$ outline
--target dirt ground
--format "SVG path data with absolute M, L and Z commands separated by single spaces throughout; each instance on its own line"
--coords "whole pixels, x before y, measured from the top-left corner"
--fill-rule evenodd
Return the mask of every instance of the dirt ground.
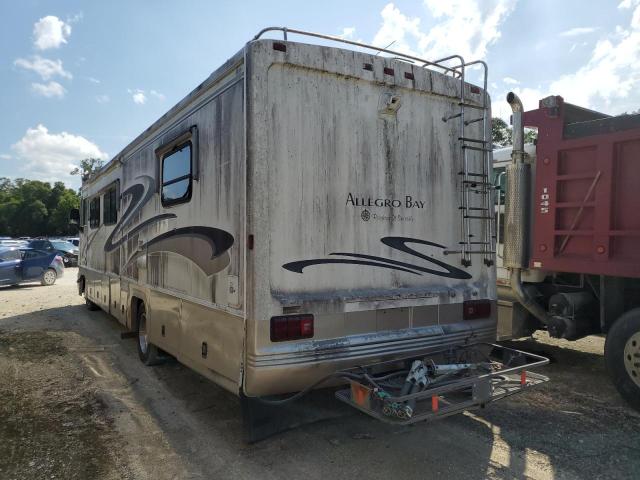
M 138 361 L 134 340 L 120 340 L 120 324 L 102 312 L 88 312 L 75 289 L 76 269 L 70 269 L 52 288 L 33 284 L 0 289 L 0 479 L 142 479 L 357 478 L 379 479 L 400 478 L 533 478 L 537 479 L 610 478 L 640 478 L 640 415 L 626 406 L 606 378 L 602 357 L 604 338 L 590 337 L 574 343 L 551 340 L 544 334 L 514 345 L 547 355 L 553 362 L 541 371 L 552 378 L 550 384 L 470 413 L 411 427 L 394 427 L 381 424 L 320 394 L 309 401 L 320 405 L 324 420 L 303 425 L 253 445 L 243 444 L 239 400 L 173 360 L 157 367 L 145 367 Z

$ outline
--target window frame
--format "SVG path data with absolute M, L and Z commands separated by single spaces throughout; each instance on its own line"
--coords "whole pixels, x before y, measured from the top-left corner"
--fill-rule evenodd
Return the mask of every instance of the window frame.
M 119 180 L 109 185 L 101 196 L 102 196 L 103 210 L 103 224 L 107 226 L 116 224 L 118 220 L 119 204 Z
M 158 173 L 157 192 L 160 196 L 161 203 L 163 207 L 169 207 L 183 203 L 187 203 L 191 200 L 193 192 L 193 181 L 199 181 L 199 159 L 198 136 L 198 129 L 197 125 L 193 125 L 176 136 L 165 142 L 154 151 L 157 159 Z M 187 195 L 175 200 L 165 200 L 163 196 L 163 187 L 183 180 L 187 178 L 186 176 L 176 178 L 169 182 L 164 183 L 164 160 L 188 144 L 190 144 L 190 168 L 189 185 Z
M 89 201 L 89 228 L 94 229 L 99 228 L 101 224 L 101 197 L 102 196 L 98 195 L 94 197 Z M 97 210 L 97 219 L 94 219 L 92 213 L 95 213 Z M 92 208 L 92 204 L 93 206 L 95 201 L 96 208 Z
M 161 171 L 160 192 L 161 202 L 163 207 L 167 207 L 183 203 L 187 203 L 191 200 L 193 189 L 193 170 L 194 144 L 190 138 L 185 141 L 179 143 L 175 143 L 171 149 L 163 153 L 161 159 Z M 189 150 L 189 173 L 172 179 L 166 182 L 164 179 L 164 168 L 165 160 L 188 146 Z M 165 199 L 163 191 L 164 187 L 186 180 L 187 178 L 189 181 L 186 194 L 179 198 L 169 200 Z

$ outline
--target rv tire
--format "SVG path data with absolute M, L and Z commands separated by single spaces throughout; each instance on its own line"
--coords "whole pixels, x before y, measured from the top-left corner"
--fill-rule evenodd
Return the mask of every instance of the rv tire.
M 146 311 L 144 303 L 141 302 L 138 306 L 137 311 L 137 347 L 140 360 L 147 366 L 152 366 L 161 363 L 162 358 L 157 347 L 148 341 L 148 336 L 149 328 Z
M 99 310 L 99 306 L 95 304 L 95 303 L 91 301 L 85 296 L 85 302 L 86 306 L 89 311 L 95 311 Z

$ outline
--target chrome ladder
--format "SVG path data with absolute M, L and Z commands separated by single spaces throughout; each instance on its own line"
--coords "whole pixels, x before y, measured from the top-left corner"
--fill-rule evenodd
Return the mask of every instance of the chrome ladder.
M 472 255 L 482 255 L 484 264 L 490 266 L 494 264 L 495 246 L 495 218 L 493 200 L 494 187 L 490 177 L 492 157 L 492 148 L 489 109 L 487 102 L 487 85 L 488 69 L 486 63 L 482 61 L 465 62 L 460 56 L 454 55 L 436 61 L 435 63 L 457 59 L 461 63 L 452 68 L 459 72 L 460 88 L 458 105 L 460 109 L 458 113 L 442 118 L 444 122 L 459 118 L 460 134 L 458 138 L 462 161 L 462 169 L 457 173 L 460 177 L 460 200 L 461 240 L 459 250 L 447 250 L 446 254 L 460 254 L 462 266 L 472 266 Z M 476 105 L 467 101 L 465 82 L 465 68 L 479 64 L 483 70 L 483 96 L 481 105 Z M 469 137 L 467 126 L 478 122 L 482 123 L 482 138 Z M 470 162 L 475 158 L 480 160 L 481 171 L 470 170 Z M 468 110 L 478 113 L 473 119 L 465 116 Z M 472 201 L 472 195 L 480 196 L 480 202 Z M 480 236 L 476 236 L 476 230 L 481 230 Z M 479 222 L 479 229 L 472 228 Z

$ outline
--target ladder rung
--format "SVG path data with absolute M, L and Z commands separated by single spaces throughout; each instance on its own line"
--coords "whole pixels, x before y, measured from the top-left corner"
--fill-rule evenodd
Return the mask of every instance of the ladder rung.
M 476 151 L 488 152 L 492 152 L 492 150 L 490 149 L 479 147 L 472 146 L 468 145 L 462 145 L 462 148 Z
M 484 117 L 480 117 L 475 119 L 469 120 L 467 120 L 463 123 L 465 123 L 465 126 L 467 126 L 473 123 L 474 123 L 485 120 L 484 119 Z
M 488 178 L 488 175 L 483 173 L 469 172 L 466 173 L 467 176 L 480 177 Z M 461 171 L 463 172 L 459 172 L 458 175 L 465 175 L 465 172 Z
M 481 185 L 482 186 L 493 186 L 493 184 L 488 182 L 482 182 L 471 180 L 463 180 L 462 184 L 469 184 L 475 186 Z
M 464 218 L 475 219 L 491 219 L 494 217 L 488 216 L 480 216 L 464 215 L 463 219 Z
M 464 252 L 465 254 L 493 254 L 496 252 L 492 251 L 486 251 L 482 250 L 484 251 L 468 251 Z M 463 253 L 463 252 L 462 250 L 445 250 L 444 253 L 447 254 L 459 254 Z
M 488 143 L 488 142 L 484 140 L 476 139 L 465 137 L 458 137 L 459 142 L 460 141 L 463 141 L 477 143 L 485 144 Z
M 489 209 L 485 207 L 467 207 L 461 206 L 457 209 L 461 210 L 478 211 L 488 211 Z
M 471 245 L 489 245 L 489 242 L 457 242 L 462 245 L 466 244 Z
M 458 102 L 458 105 L 462 107 L 467 107 L 480 110 L 486 110 L 486 107 L 484 106 L 479 106 L 472 104 L 464 102 Z

